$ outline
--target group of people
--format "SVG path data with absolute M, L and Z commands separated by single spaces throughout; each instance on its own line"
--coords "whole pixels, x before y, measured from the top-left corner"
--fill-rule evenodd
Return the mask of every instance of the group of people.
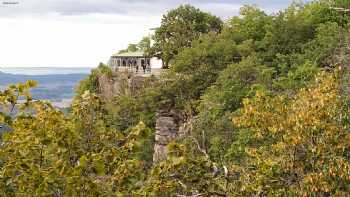
M 141 65 L 143 72 L 144 73 L 152 71 L 151 70 L 150 64 L 144 63 L 145 64 L 141 64 Z M 139 69 L 139 65 L 136 65 L 136 73 L 138 73 L 140 68 Z
M 115 61 L 118 69 L 118 67 L 125 67 L 129 69 L 134 69 L 135 67 L 136 73 L 142 72 L 144 73 L 148 72 L 151 72 L 151 68 L 150 61 L 149 59 L 143 59 L 138 63 L 139 62 L 135 59 L 119 59 Z

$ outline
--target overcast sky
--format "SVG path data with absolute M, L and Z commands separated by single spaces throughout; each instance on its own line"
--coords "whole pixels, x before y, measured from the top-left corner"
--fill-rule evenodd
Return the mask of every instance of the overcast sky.
M 110 55 L 115 52 L 126 47 L 130 43 L 137 43 L 142 37 L 151 34 L 150 28 L 158 27 L 162 16 L 166 11 L 181 4 L 188 3 L 225 19 L 238 14 L 240 7 L 245 4 L 255 4 L 270 13 L 275 12 L 288 6 L 293 0 L 191 0 L 77 0 L 0 0 L 0 67 L 30 67 L 34 66 L 45 67 L 94 67 L 100 62 L 107 62 Z

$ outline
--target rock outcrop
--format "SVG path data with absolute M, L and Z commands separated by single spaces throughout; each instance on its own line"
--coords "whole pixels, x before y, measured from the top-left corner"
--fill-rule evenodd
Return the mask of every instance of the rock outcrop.
M 122 88 L 122 86 L 123 82 L 121 80 L 114 78 L 112 78 L 106 75 L 102 75 L 98 77 L 98 90 L 102 98 L 106 101 L 110 101 L 114 96 L 119 94 Z
M 135 75 L 134 73 L 118 71 L 114 71 L 112 75 L 102 74 L 98 77 L 98 93 L 104 101 L 111 102 L 116 96 L 125 94 L 138 96 L 137 95 L 139 91 L 146 87 L 150 87 L 158 79 L 149 74 L 149 76 Z M 174 110 L 163 110 L 158 111 L 156 119 L 156 132 L 154 149 L 153 160 L 154 163 L 157 163 L 166 159 L 168 151 L 167 150 L 167 145 L 171 142 L 177 139 L 183 135 L 182 133 L 183 129 L 180 122 L 181 118 L 180 119 L 179 113 Z
M 134 95 L 139 91 L 145 87 L 150 85 L 150 83 L 154 82 L 154 80 L 151 76 L 149 77 L 139 76 L 129 72 L 124 72 L 120 71 L 118 72 L 114 72 L 112 77 L 104 74 L 98 77 L 98 91 L 102 99 L 106 101 L 110 101 L 115 97 L 122 94 L 129 94 Z
M 167 145 L 172 141 L 176 140 L 179 136 L 180 118 L 178 113 L 174 111 L 170 110 L 161 110 L 157 112 L 156 127 L 156 133 L 154 151 L 153 158 L 153 162 L 156 163 L 160 162 L 166 159 L 167 155 Z

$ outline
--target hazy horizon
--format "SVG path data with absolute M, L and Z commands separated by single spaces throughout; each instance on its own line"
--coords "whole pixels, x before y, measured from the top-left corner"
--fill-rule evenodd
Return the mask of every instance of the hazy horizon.
M 0 72 L 8 74 L 19 75 L 26 75 L 30 76 L 39 75 L 58 75 L 77 74 L 90 74 L 92 67 L 0 67 Z

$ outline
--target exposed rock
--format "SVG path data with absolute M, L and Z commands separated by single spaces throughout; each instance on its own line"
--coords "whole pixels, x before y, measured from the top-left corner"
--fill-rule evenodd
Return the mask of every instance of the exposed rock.
M 99 76 L 98 81 L 99 88 L 99 92 L 101 96 L 104 100 L 109 101 L 116 95 L 120 93 L 121 86 L 120 81 L 105 75 L 101 75 L 103 76 Z
M 134 73 L 118 71 L 113 73 L 112 77 L 104 74 L 98 77 L 98 81 L 99 93 L 102 99 L 106 101 L 111 101 L 114 97 L 119 95 L 122 94 L 130 93 L 130 94 L 134 95 L 140 90 L 154 81 L 151 77 L 145 77 L 137 75 L 132 74 Z
M 154 150 L 153 161 L 155 163 L 157 163 L 166 159 L 167 155 L 167 145 L 172 141 L 176 140 L 179 136 L 179 126 L 180 124 L 179 119 L 180 121 L 179 115 L 177 112 L 169 110 L 161 110 L 157 113 L 156 128 L 156 133 Z

